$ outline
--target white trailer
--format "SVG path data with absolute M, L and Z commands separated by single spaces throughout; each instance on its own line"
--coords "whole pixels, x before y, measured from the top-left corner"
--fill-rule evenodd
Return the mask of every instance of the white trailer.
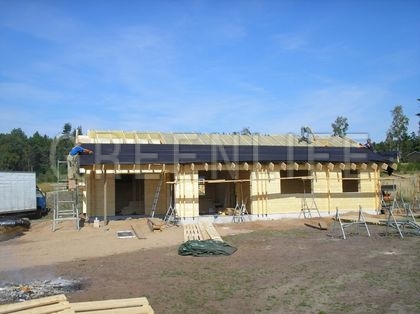
M 36 174 L 31 172 L 0 172 L 0 215 L 7 214 L 19 214 L 28 212 L 37 212 L 36 179 Z

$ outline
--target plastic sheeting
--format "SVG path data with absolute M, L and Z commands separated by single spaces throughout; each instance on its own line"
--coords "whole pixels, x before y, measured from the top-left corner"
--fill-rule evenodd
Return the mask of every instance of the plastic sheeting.
M 208 256 L 227 255 L 231 255 L 238 249 L 222 241 L 208 240 L 190 240 L 185 242 L 180 246 L 178 250 L 178 254 L 182 256 Z

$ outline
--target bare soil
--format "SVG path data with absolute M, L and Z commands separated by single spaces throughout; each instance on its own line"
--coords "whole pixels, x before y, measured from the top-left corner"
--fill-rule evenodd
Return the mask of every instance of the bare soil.
M 55 278 L 76 279 L 82 281 L 82 289 L 65 295 L 71 302 L 146 296 L 156 313 L 420 313 L 420 300 L 417 295 L 420 288 L 420 236 L 408 235 L 402 240 L 394 231 L 386 235 L 384 226 L 370 225 L 371 237 L 362 229 L 356 234 L 356 229 L 348 229 L 348 240 L 330 236 L 332 229 L 331 220 L 324 221 L 330 225 L 329 230 L 320 230 L 304 226 L 304 219 L 289 219 L 214 225 L 224 240 L 238 249 L 232 256 L 186 257 L 178 255 L 177 250 L 183 239 L 183 228 L 174 226 L 167 228 L 161 232 L 151 232 L 144 218 L 120 221 L 112 221 L 106 226 L 94 229 L 93 224 L 87 224 L 78 231 L 69 223 L 62 223 L 56 232 L 51 231 L 51 221 L 34 221 L 31 229 L 20 236 L 0 242 L 0 282 L 23 282 Z M 117 231 L 133 229 L 143 238 L 117 238 Z

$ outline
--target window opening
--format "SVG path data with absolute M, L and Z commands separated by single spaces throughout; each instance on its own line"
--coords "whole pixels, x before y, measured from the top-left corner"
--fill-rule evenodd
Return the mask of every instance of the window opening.
M 311 176 L 309 170 L 281 170 L 280 173 L 281 194 L 297 194 L 312 193 L 312 179 L 307 177 Z

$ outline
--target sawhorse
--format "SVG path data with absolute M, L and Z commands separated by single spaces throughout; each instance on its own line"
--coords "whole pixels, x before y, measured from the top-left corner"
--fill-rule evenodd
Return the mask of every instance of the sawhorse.
M 354 225 L 356 226 L 357 230 L 357 234 L 359 234 L 359 226 L 363 224 L 365 228 L 368 236 L 370 237 L 370 232 L 365 219 L 361 206 L 359 206 L 358 220 L 347 222 L 343 222 L 341 216 L 340 217 L 338 206 L 336 209 L 336 213 L 334 218 L 335 222 L 334 223 L 332 232 L 332 236 L 334 235 L 335 227 L 337 223 L 340 225 L 340 229 L 343 239 L 346 239 L 346 236 L 345 229 Z

